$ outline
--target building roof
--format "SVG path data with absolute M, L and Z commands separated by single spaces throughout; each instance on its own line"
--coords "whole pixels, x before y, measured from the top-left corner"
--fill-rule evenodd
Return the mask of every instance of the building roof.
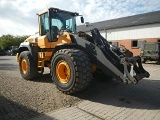
M 77 27 L 77 31 L 90 31 L 90 29 L 94 27 L 95 28 L 99 28 L 97 29 L 102 30 L 106 29 L 105 30 L 118 28 L 127 27 L 142 25 L 152 24 L 159 23 L 160 23 L 160 11 L 155 11 L 157 12 L 153 12 L 142 14 L 131 16 L 115 19 L 109 20 L 98 22 L 93 23 L 92 22 L 91 27 L 86 27 L 85 25 L 81 25 Z

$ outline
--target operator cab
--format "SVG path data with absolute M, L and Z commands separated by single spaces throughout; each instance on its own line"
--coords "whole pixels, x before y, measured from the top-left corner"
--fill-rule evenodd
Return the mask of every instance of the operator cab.
M 72 33 L 76 33 L 76 17 L 81 15 L 79 15 L 79 14 L 75 12 L 71 12 L 62 10 L 55 8 L 50 8 L 45 11 L 40 13 L 38 13 L 39 19 L 39 32 L 40 36 L 47 35 L 48 39 L 52 42 L 57 41 L 57 36 L 60 31 L 66 31 Z M 81 18 L 81 22 L 84 23 L 84 20 L 82 16 Z

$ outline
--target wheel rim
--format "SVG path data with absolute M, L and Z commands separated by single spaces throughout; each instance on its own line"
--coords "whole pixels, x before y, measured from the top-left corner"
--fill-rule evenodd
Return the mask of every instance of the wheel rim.
M 28 69 L 28 65 L 26 60 L 24 59 L 22 59 L 21 64 L 22 71 L 25 75 L 27 73 Z
M 58 80 L 62 83 L 68 83 L 70 79 L 71 71 L 69 65 L 64 61 L 59 61 L 56 66 L 56 73 Z

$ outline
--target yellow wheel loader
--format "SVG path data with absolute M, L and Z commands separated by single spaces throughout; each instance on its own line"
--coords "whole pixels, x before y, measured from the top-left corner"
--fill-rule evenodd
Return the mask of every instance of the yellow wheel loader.
M 149 73 L 143 68 L 140 57 L 139 56 L 131 57 L 127 57 L 116 48 L 110 45 L 108 41 L 100 35 L 100 34 L 97 28 L 91 29 L 91 35 L 87 34 L 82 31 L 76 32 L 76 17 L 80 16 L 82 24 L 84 21 L 83 17 L 76 12 L 72 12 L 61 10 L 57 8 L 50 8 L 37 14 L 39 23 L 39 35 L 32 36 L 28 38 L 22 43 L 20 44 L 18 54 L 17 52 L 16 58 L 19 63 L 20 74 L 24 79 L 28 80 L 36 78 L 42 76 L 44 71 L 44 67 L 49 67 L 52 79 L 59 90 L 67 94 L 71 94 L 76 92 L 82 90 L 87 87 L 96 71 L 100 71 L 109 76 L 116 79 L 121 81 L 126 84 L 132 83 L 135 84 L 140 80 L 145 77 L 149 77 Z

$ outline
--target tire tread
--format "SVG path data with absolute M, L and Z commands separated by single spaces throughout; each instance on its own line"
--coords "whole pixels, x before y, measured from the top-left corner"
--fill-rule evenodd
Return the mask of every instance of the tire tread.
M 71 90 L 67 91 L 64 91 L 60 90 L 64 93 L 67 94 L 71 94 L 84 89 L 88 86 L 92 78 L 91 65 L 90 61 L 87 55 L 87 53 L 86 55 L 83 51 L 76 49 L 61 49 L 56 52 L 54 56 L 59 55 L 57 54 L 63 53 L 69 56 L 71 59 L 75 69 L 76 78 L 74 79 L 76 79 L 74 84 Z

